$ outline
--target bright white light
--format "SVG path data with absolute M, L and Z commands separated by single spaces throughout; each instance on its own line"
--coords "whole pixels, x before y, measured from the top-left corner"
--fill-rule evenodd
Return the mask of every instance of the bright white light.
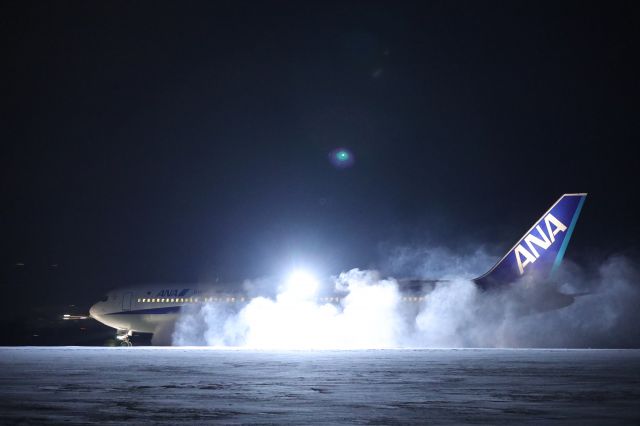
M 283 298 L 295 301 L 302 301 L 316 299 L 319 286 L 319 282 L 312 274 L 307 271 L 299 269 L 292 272 L 287 279 L 283 291 L 278 295 L 279 300 Z
M 62 317 L 63 320 L 80 320 L 87 319 L 87 316 L 80 315 L 76 315 L 64 314 Z
M 264 297 L 253 298 L 238 312 L 232 315 L 216 309 L 216 305 L 205 305 L 201 311 L 191 314 L 184 312 L 178 322 L 174 336 L 174 344 L 189 345 L 200 342 L 214 346 L 236 346 L 265 349 L 360 349 L 397 347 L 400 343 L 397 338 L 404 333 L 402 319 L 397 313 L 400 296 L 394 280 L 381 280 L 378 275 L 369 271 L 353 270 L 339 275 L 335 283 L 335 290 L 340 292 L 341 300 L 339 304 L 318 300 L 320 283 L 310 272 L 296 269 L 280 286 L 275 300 Z

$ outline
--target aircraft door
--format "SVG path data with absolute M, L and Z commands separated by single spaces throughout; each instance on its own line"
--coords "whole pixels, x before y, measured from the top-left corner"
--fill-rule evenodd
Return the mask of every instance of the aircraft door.
M 123 294 L 122 305 L 122 310 L 125 311 L 130 311 L 131 309 L 133 293 L 131 292 L 127 292 Z

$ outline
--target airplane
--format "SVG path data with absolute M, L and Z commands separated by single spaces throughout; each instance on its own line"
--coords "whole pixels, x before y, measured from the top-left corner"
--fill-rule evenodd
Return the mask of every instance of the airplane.
M 223 304 L 236 309 L 249 302 L 250 298 L 244 293 L 226 290 L 218 286 L 200 288 L 189 285 L 155 286 L 132 287 L 111 291 L 90 308 L 90 317 L 116 330 L 116 338 L 124 345 L 130 345 L 133 333 L 156 333 L 160 326 L 176 320 L 180 312 L 185 306 L 207 303 Z M 486 292 L 495 292 L 520 285 L 525 278 L 536 281 L 547 279 L 555 273 L 562 261 L 587 195 L 586 193 L 571 193 L 562 195 L 495 265 L 484 274 L 472 280 L 479 289 Z M 402 301 L 416 304 L 424 300 L 437 283 L 445 280 L 399 279 L 398 284 L 403 296 Z M 558 309 L 570 305 L 580 294 L 566 294 L 553 290 L 545 293 L 543 298 L 538 297 L 529 307 L 530 313 Z M 318 302 L 331 303 L 341 303 L 341 294 L 334 292 L 326 292 L 319 295 Z

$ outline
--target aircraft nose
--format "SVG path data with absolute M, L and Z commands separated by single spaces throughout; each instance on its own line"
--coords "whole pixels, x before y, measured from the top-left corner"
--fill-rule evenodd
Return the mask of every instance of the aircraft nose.
M 90 307 L 89 312 L 90 316 L 95 319 L 98 319 L 99 317 L 100 311 L 99 306 L 98 308 L 99 303 L 97 303 Z

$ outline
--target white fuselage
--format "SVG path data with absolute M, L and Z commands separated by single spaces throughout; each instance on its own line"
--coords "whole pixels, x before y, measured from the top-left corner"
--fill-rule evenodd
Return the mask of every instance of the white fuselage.
M 244 303 L 245 297 L 237 294 L 223 293 L 210 289 L 197 288 L 186 286 L 142 287 L 127 288 L 109 292 L 106 297 L 93 305 L 90 309 L 90 316 L 102 323 L 115 329 L 146 333 L 155 333 L 160 325 L 175 320 L 183 307 L 196 304 L 209 303 L 231 304 L 236 305 Z

